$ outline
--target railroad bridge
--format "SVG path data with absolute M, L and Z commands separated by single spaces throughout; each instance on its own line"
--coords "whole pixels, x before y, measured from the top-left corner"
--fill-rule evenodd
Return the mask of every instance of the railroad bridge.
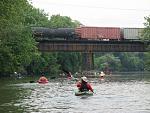
M 84 58 L 83 62 L 87 67 L 82 68 L 85 70 L 88 70 L 93 69 L 93 56 L 94 52 L 145 52 L 149 50 L 147 48 L 150 42 L 146 42 L 137 40 L 136 41 L 131 40 L 113 41 L 99 41 L 93 40 L 95 41 L 89 40 L 38 40 L 38 47 L 40 51 L 47 52 L 82 52 L 85 57 Z

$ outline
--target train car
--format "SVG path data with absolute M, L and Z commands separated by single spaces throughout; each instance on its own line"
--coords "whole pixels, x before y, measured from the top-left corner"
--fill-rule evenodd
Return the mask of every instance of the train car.
M 75 35 L 75 29 L 73 28 L 56 28 L 56 29 L 41 27 L 32 27 L 32 31 L 34 36 L 35 37 L 39 39 L 59 39 L 63 40 L 66 39 L 64 40 L 74 39 Z
M 79 27 L 75 29 L 75 33 L 77 36 L 79 38 L 83 40 L 105 40 L 105 39 L 108 40 L 121 40 L 121 29 L 118 27 L 92 27 L 82 26 L 84 27 Z
M 139 40 L 141 37 L 142 33 L 144 29 L 145 28 L 123 28 L 123 36 L 124 40 Z

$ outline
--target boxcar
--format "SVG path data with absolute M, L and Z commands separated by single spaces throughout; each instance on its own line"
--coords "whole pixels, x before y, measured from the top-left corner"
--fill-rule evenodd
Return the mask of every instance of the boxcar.
M 121 29 L 118 27 L 79 27 L 75 29 L 75 31 L 78 37 L 82 39 L 95 40 L 102 40 L 106 39 L 111 40 L 120 40 L 121 36 L 120 38 L 121 33 Z
M 131 40 L 139 40 L 141 37 L 142 31 L 143 33 L 144 28 L 123 28 L 123 38 L 127 40 L 129 39 L 129 40 L 133 39 Z

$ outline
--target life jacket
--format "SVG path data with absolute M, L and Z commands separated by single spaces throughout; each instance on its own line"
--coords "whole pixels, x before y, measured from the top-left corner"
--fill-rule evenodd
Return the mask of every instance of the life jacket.
M 89 87 L 88 89 L 87 84 L 86 82 L 82 83 L 81 82 L 81 87 L 78 89 L 82 92 L 87 91 L 89 91 Z

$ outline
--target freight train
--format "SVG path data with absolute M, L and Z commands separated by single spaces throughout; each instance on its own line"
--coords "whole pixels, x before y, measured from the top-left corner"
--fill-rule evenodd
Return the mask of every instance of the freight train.
M 84 27 L 70 28 L 56 28 L 56 29 L 41 27 L 32 27 L 32 31 L 34 36 L 37 40 L 139 40 L 141 36 L 144 29 L 145 28 L 128 28 L 110 27 L 94 27 L 82 26 Z

